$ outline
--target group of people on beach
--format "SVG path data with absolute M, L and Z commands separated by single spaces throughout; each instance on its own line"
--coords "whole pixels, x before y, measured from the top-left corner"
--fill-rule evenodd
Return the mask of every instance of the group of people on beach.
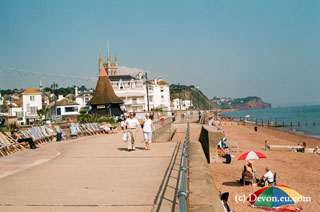
M 246 164 L 243 172 L 242 173 L 242 180 L 246 179 L 245 178 L 245 177 L 249 177 L 251 179 L 252 183 L 252 185 L 256 185 L 257 184 L 260 186 L 265 186 L 272 185 L 274 182 L 274 175 L 267 166 L 265 169 L 265 172 L 262 178 L 258 179 L 256 176 L 256 171 L 253 165 L 253 161 L 251 160 L 249 160 L 247 164 Z
M 245 178 L 247 178 L 251 179 L 252 183 L 252 185 L 256 185 L 257 182 L 259 186 L 266 186 L 274 183 L 274 175 L 267 166 L 265 169 L 265 172 L 262 178 L 258 179 L 257 179 L 256 175 L 256 171 L 253 165 L 253 161 L 251 160 L 249 160 L 247 164 L 244 165 L 244 169 L 242 173 L 242 177 L 241 180 L 245 180 Z M 224 137 L 219 141 L 217 148 L 218 150 L 218 155 L 223 156 L 221 157 L 226 157 L 227 153 L 231 151 L 230 150 L 226 143 L 228 138 Z
M 135 117 L 133 112 L 130 112 L 128 118 L 126 118 L 124 114 L 120 115 L 121 124 L 121 128 L 123 132 L 123 140 L 128 143 L 128 149 L 126 150 L 130 151 L 128 152 L 135 151 L 136 136 L 137 134 L 135 133 L 139 132 L 139 128 L 141 127 L 144 135 L 145 150 L 150 150 L 150 146 L 152 142 L 152 133 L 156 131 L 149 113 L 146 114 L 144 119 L 139 122 Z

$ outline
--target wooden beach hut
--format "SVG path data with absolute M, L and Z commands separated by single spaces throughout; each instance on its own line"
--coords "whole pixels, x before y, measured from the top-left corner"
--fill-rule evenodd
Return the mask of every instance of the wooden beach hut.
M 95 92 L 93 98 L 87 104 L 91 106 L 90 113 L 95 113 L 99 115 L 114 116 L 119 116 L 122 112 L 121 107 L 119 107 L 123 104 L 123 100 L 120 99 L 115 93 L 113 89 L 108 76 L 102 64 L 100 62 L 100 69 L 99 78 L 96 87 Z

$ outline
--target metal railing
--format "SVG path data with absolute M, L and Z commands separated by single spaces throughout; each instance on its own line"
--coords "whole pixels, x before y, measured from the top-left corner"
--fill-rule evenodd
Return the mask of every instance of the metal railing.
M 162 128 L 172 123 L 172 118 L 170 117 L 165 117 L 167 118 L 162 118 L 159 120 L 157 120 L 153 121 L 153 124 L 154 126 L 157 131 Z
M 187 153 L 188 146 L 190 139 L 189 135 L 190 135 L 189 123 L 187 123 L 187 128 L 185 140 L 183 145 L 183 149 L 180 167 L 180 171 L 178 175 L 178 182 L 180 179 L 180 188 L 177 193 L 177 195 L 179 198 L 179 211 L 182 212 L 188 211 L 189 207 L 188 195 L 189 193 L 189 182 L 188 178 L 189 174 L 188 169 L 189 169 L 188 164 L 188 151 Z

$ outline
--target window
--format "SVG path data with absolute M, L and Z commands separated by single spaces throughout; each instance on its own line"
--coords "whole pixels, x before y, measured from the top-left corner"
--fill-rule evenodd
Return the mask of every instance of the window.
M 161 102 L 164 102 L 164 95 L 161 95 Z
M 132 103 L 135 104 L 137 104 L 137 98 L 135 97 L 132 98 Z
M 149 96 L 149 102 L 153 102 L 153 96 Z
M 35 100 L 35 96 L 30 96 L 30 101 L 34 101 Z
M 30 107 L 30 113 L 32 114 L 36 114 L 38 109 L 38 107 Z
M 78 108 L 76 107 L 65 107 L 65 112 L 77 112 L 78 110 Z
M 132 109 L 133 112 L 137 112 L 137 106 L 133 106 Z
M 26 106 L 28 114 L 29 113 L 31 112 L 30 108 L 30 104 L 27 104 Z
M 162 86 L 160 89 L 160 92 L 164 92 L 164 88 Z

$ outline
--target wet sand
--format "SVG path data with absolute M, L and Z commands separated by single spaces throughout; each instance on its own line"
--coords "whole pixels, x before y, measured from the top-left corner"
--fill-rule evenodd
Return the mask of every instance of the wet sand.
M 277 185 L 285 185 L 290 187 L 306 197 L 311 197 L 311 202 L 296 203 L 295 207 L 302 207 L 305 212 L 320 211 L 320 155 L 305 153 L 290 152 L 290 150 L 273 150 L 269 151 L 265 150 L 265 139 L 271 144 L 286 145 L 296 145 L 299 143 L 306 142 L 308 148 L 313 148 L 317 145 L 320 145 L 320 139 L 291 133 L 273 129 L 266 127 L 258 127 L 258 132 L 254 132 L 254 125 L 239 125 L 234 122 L 224 122 L 221 127 L 230 141 L 235 141 L 239 144 L 239 149 L 233 149 L 235 152 L 230 153 L 234 156 L 231 164 L 218 163 L 210 164 L 210 168 L 218 190 L 225 192 L 230 192 L 229 201 L 232 211 L 264 211 L 261 209 L 254 209 L 248 206 L 248 201 L 241 202 L 242 199 L 262 187 L 247 185 L 244 187 L 238 182 L 241 176 L 241 172 L 246 161 L 238 161 L 237 158 L 244 153 L 251 150 L 261 152 L 267 155 L 267 159 L 254 160 L 254 166 L 257 172 L 257 177 L 260 178 L 263 176 L 265 167 L 268 166 L 273 173 L 277 172 Z

